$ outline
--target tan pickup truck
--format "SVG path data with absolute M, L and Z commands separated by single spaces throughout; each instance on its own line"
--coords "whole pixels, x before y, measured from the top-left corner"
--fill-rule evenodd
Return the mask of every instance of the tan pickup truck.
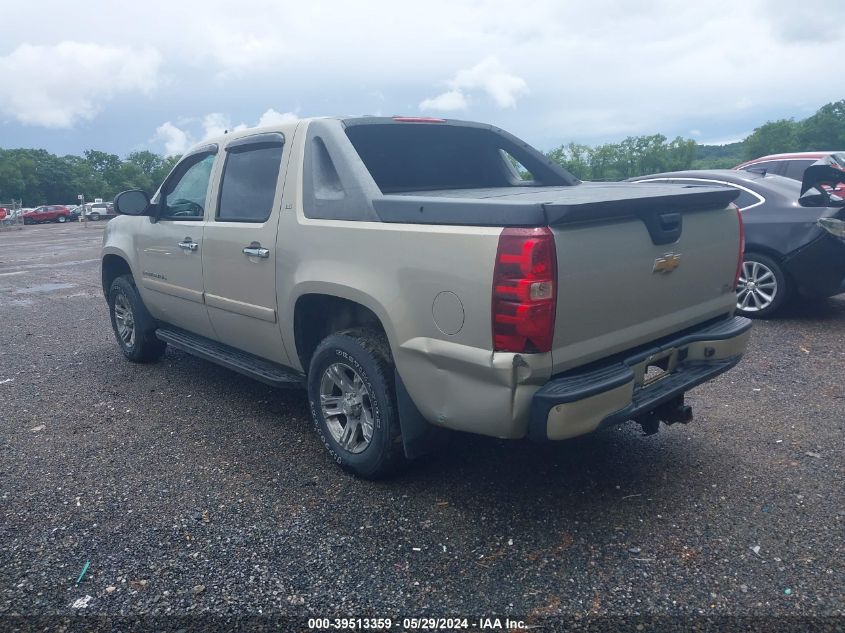
M 160 359 L 168 344 L 278 387 L 307 387 L 315 428 L 334 460 L 363 477 L 379 477 L 432 448 L 444 428 L 504 438 L 566 439 L 632 419 L 651 434 L 661 423 L 687 422 L 692 418 L 683 393 L 736 365 L 746 349 L 751 322 L 735 315 L 735 291 L 743 247 L 743 226 L 730 189 L 653 184 L 581 182 L 516 137 L 490 125 L 419 117 L 314 119 L 227 134 L 199 145 L 184 156 L 151 200 L 143 191 L 123 191 L 114 202 L 120 216 L 107 225 L 102 252 L 102 283 L 117 340 L 126 358 L 139 362 Z

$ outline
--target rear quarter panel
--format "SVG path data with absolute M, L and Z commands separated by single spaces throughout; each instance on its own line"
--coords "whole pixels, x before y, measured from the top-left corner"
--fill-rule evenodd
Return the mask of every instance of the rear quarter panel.
M 284 342 L 290 351 L 296 349 L 293 317 L 297 299 L 308 294 L 324 294 L 352 300 L 372 310 L 383 324 L 397 368 L 414 402 L 429 421 L 457 428 L 503 436 L 513 433 L 503 425 L 501 432 L 489 427 L 492 418 L 510 420 L 515 372 L 521 372 L 517 380 L 529 379 L 539 385 L 549 376 L 548 355 L 536 355 L 531 369 L 514 367 L 513 355 L 492 353 L 491 321 L 492 275 L 501 228 L 444 226 L 313 219 L 305 218 L 302 203 L 302 135 L 298 135 L 287 178 L 277 243 L 277 294 Z M 462 325 L 456 333 L 444 333 L 435 321 L 433 307 L 436 297 L 443 292 L 455 293 L 461 303 Z M 298 355 L 291 353 L 291 361 L 299 365 Z

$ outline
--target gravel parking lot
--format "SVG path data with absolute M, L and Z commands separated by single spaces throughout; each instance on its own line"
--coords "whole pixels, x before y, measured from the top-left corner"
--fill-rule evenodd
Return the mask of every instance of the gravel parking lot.
M 147 614 L 420 616 L 508 616 L 540 622 L 554 615 L 691 614 L 843 617 L 845 609 L 845 296 L 792 309 L 782 319 L 755 323 L 750 353 L 739 367 L 688 396 L 697 418 L 645 438 L 634 424 L 569 442 L 546 445 L 455 435 L 445 450 L 391 481 L 375 483 L 354 479 L 335 468 L 312 432 L 304 392 L 280 392 L 172 349 L 161 363 L 141 366 L 125 362 L 113 339 L 99 283 L 100 225 L 40 225 L 0 234 L 0 615 Z M 79 585 L 76 581 L 88 560 L 91 564 Z

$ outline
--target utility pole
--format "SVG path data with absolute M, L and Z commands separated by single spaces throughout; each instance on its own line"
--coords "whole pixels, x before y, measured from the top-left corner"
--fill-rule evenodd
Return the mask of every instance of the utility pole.
M 81 212 L 81 220 L 84 224 L 84 228 L 87 229 L 87 222 L 88 220 L 85 207 L 84 198 L 84 194 L 78 194 L 77 198 L 80 204 Z

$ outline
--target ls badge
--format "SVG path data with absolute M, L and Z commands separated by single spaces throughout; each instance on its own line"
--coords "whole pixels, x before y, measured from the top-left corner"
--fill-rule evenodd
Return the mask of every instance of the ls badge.
M 679 266 L 682 254 L 669 252 L 660 257 L 655 259 L 652 273 L 658 273 L 667 274 L 672 272 Z

